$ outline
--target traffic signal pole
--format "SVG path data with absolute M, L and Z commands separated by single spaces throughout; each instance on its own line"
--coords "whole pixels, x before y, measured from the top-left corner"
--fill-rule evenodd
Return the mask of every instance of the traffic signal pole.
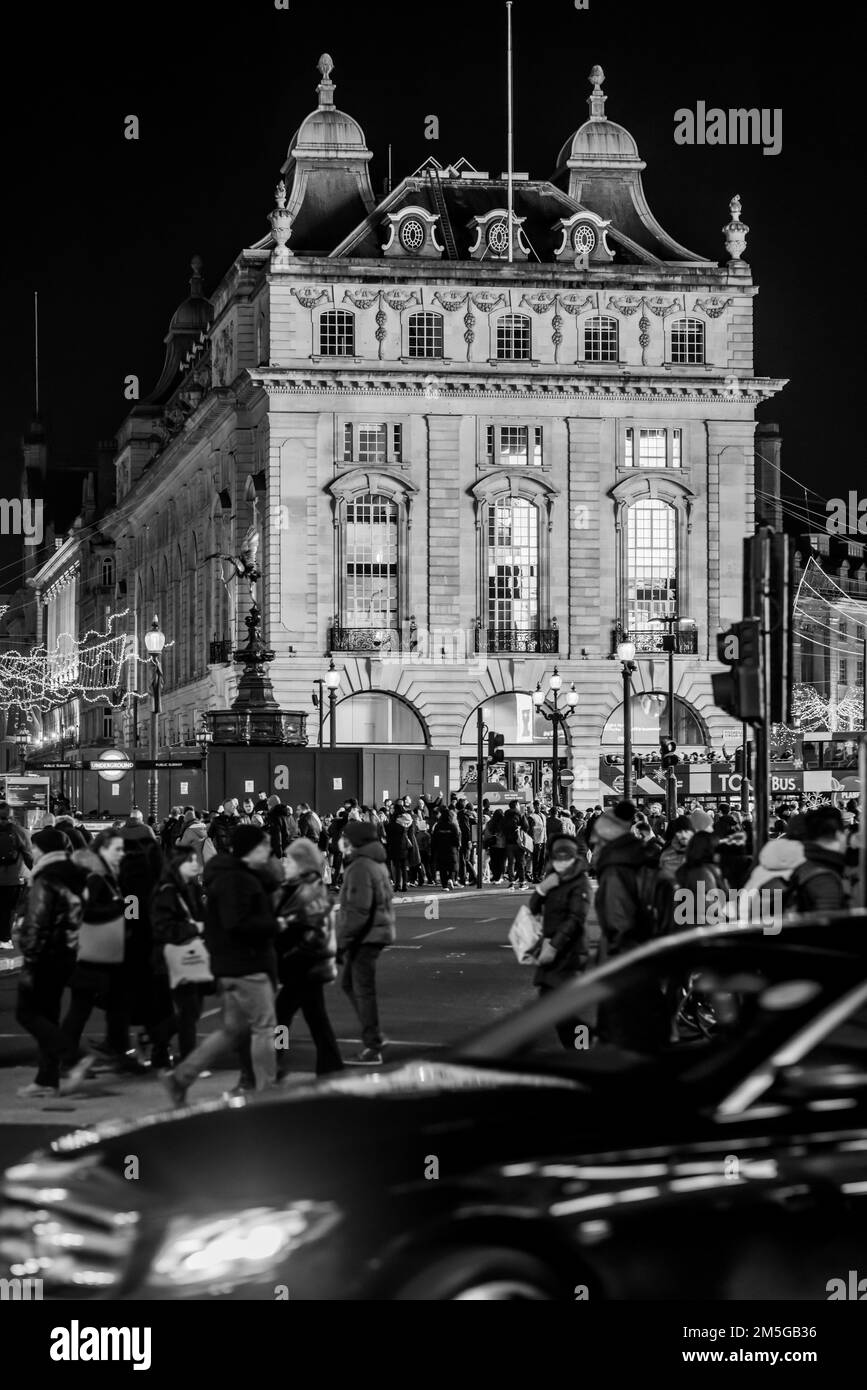
M 483 884 L 483 829 L 482 790 L 484 783 L 484 748 L 485 728 L 483 720 L 483 709 L 481 705 L 477 708 L 477 875 L 477 887 L 482 890 Z

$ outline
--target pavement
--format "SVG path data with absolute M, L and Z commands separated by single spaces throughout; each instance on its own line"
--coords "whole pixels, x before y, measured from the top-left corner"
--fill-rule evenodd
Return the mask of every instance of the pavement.
M 390 1042 L 385 1052 L 387 1062 L 448 1046 L 529 1002 L 534 996 L 531 970 L 517 964 L 506 936 L 518 906 L 529 894 L 495 886 L 448 892 L 427 887 L 397 897 L 397 944 L 383 954 L 378 973 L 381 1022 Z M 166 1108 L 167 1098 L 158 1077 L 99 1077 L 87 1082 L 79 1095 L 48 1100 L 24 1100 L 16 1090 L 33 1080 L 36 1057 L 33 1041 L 15 1022 L 15 975 L 0 973 L 0 1167 L 71 1128 L 86 1127 L 105 1118 L 134 1118 Z M 338 983 L 327 991 L 327 1006 L 345 1058 L 361 1049 L 357 1020 Z M 314 1050 L 300 1015 L 292 1031 L 289 1085 L 313 1076 Z M 212 1076 L 197 1081 L 191 1095 L 203 1099 L 221 1096 L 237 1079 L 237 1061 L 230 1054 L 220 1060 Z M 215 999 L 207 997 L 200 1032 L 205 1033 L 216 1027 L 218 1011 Z M 92 1040 L 101 1038 L 102 1013 L 94 1012 L 89 1031 Z

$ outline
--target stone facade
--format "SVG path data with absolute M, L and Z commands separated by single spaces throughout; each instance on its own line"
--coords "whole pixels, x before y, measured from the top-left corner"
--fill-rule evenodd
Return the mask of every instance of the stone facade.
M 100 524 L 116 545 L 117 569 L 140 636 L 156 611 L 168 636 L 163 744 L 183 745 L 201 711 L 230 704 L 238 674 L 222 657 L 241 637 L 249 600 L 243 581 L 224 582 L 254 516 L 260 526 L 264 636 L 276 654 L 270 673 L 280 706 L 305 710 L 330 653 L 342 672 L 340 699 L 385 693 L 416 713 L 433 746 L 450 750 L 453 786 L 473 750 L 475 709 L 496 695 L 532 691 L 557 667 L 579 694 L 568 750 L 578 804 L 596 801 L 602 728 L 622 697 L 621 667 L 613 658 L 616 627 L 675 610 L 696 623 L 695 648 L 675 661 L 675 690 L 696 715 L 703 741 L 719 747 L 733 722 L 711 703 L 717 632 L 741 616 L 741 543 L 755 523 L 755 409 L 785 383 L 753 374 L 753 283 L 742 258 L 718 264 L 679 247 L 655 222 L 644 197 L 635 141 L 603 116 L 605 97 L 595 74 L 590 118 L 564 147 L 553 182 L 516 177 L 514 259 L 507 260 L 506 182 L 462 166 L 427 164 L 376 202 L 369 184 L 365 140 L 356 122 L 335 110 L 327 60 L 317 110 L 303 122 L 284 169 L 292 191 L 278 191 L 279 231 L 240 253 L 208 302 L 198 282 L 175 316 L 160 390 L 129 415 L 118 437 L 118 505 Z M 662 518 L 676 555 L 676 587 L 654 569 L 635 509 Z M 667 690 L 667 664 L 648 626 L 634 682 L 638 693 Z M 509 758 L 545 758 L 547 745 L 540 739 L 506 745 Z M 510 540 L 495 555 L 489 547 L 504 516 Z M 521 526 L 531 543 L 515 560 Z

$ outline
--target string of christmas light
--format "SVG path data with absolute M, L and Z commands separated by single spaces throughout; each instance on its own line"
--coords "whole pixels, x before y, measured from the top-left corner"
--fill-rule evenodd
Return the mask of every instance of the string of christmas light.
M 849 690 L 842 700 L 835 702 L 821 695 L 813 686 L 799 684 L 794 687 L 792 711 L 794 723 L 804 732 L 828 731 L 859 731 L 863 728 L 864 710 L 863 691 Z
M 60 635 L 53 651 L 42 645 L 32 648 L 28 653 L 0 652 L 0 710 L 19 709 L 28 715 L 44 712 L 75 697 L 90 703 L 104 702 L 110 691 L 114 705 L 120 706 L 127 703 L 136 693 L 124 688 L 124 670 L 127 660 L 133 655 L 131 638 L 127 634 L 112 632 L 115 622 L 128 616 L 129 610 L 109 616 L 107 633 L 89 630 L 80 640 L 66 633 Z

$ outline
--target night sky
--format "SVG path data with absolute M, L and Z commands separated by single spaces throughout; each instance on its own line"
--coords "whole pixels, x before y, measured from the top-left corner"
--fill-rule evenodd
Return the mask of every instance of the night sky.
M 97 440 L 113 436 L 126 412 L 122 378 L 136 372 L 146 396 L 160 372 L 169 317 L 186 293 L 191 255 L 203 256 L 206 293 L 213 288 L 240 249 L 266 234 L 274 189 L 292 133 L 316 104 L 317 60 L 324 50 L 333 55 L 336 104 L 360 121 L 373 154 L 372 183 L 381 191 L 391 142 L 395 182 L 432 154 L 445 164 L 462 155 L 494 176 L 506 168 L 505 5 L 498 0 L 366 7 L 296 0 L 279 12 L 271 0 L 244 0 L 230 7 L 150 0 L 146 5 L 18 8 L 7 48 L 4 123 L 3 311 L 0 458 L 4 482 L 17 466 L 19 440 L 32 412 L 33 290 L 40 292 L 41 404 L 56 466 L 85 459 Z M 826 11 L 806 30 L 803 8 L 776 3 L 719 5 L 630 3 L 590 0 L 589 11 L 577 11 L 572 0 L 514 0 L 515 169 L 546 178 L 562 144 L 587 117 L 588 72 L 596 62 L 606 70 L 607 116 L 632 131 L 647 167 L 642 177 L 650 206 L 668 232 L 692 250 L 722 261 L 729 200 L 739 192 L 750 233 L 746 255 L 756 280 L 757 372 L 791 379 L 788 389 L 759 413 L 783 428 L 783 468 L 824 497 L 843 495 L 863 478 L 856 426 L 856 297 L 846 262 L 857 222 L 843 225 L 859 181 L 861 115 L 855 116 L 857 45 L 845 29 L 845 10 Z M 709 106 L 782 108 L 782 152 L 768 157 L 759 147 L 674 145 L 674 111 L 700 102 Z M 140 116 L 141 140 L 123 139 L 124 116 Z M 424 121 L 430 113 L 440 117 L 440 141 L 425 141 Z M 820 289 L 842 255 L 840 281 Z

